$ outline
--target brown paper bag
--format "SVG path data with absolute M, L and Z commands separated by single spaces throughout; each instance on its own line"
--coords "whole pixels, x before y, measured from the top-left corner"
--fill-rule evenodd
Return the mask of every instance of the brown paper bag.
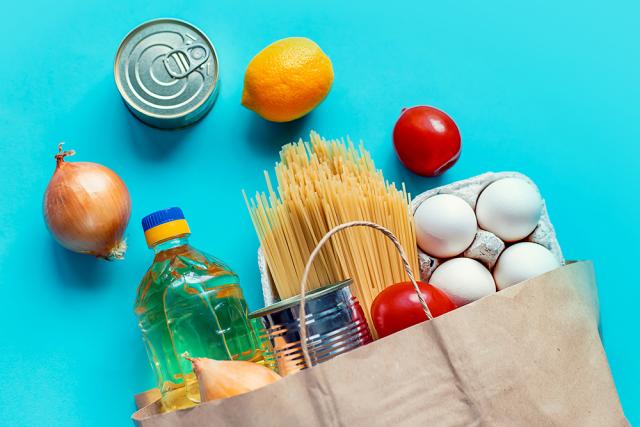
M 193 408 L 159 415 L 157 402 L 138 411 L 132 416 L 137 425 L 148 427 L 173 426 L 427 426 L 467 426 L 471 425 L 526 426 L 629 426 L 623 413 L 598 334 L 598 304 L 592 264 L 588 262 L 577 262 L 514 286 L 434 319 L 405 330 L 253 392 L 224 400 L 205 403 Z

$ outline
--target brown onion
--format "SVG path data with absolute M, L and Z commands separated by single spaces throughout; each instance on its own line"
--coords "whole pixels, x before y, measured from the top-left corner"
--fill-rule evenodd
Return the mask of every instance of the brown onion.
M 201 400 L 203 402 L 227 398 L 252 391 L 278 381 L 281 376 L 265 366 L 253 362 L 234 360 L 228 361 L 224 360 L 220 361 L 207 358 L 192 358 L 182 354 L 186 359 L 192 362 L 193 370 L 198 380 Z
M 65 157 L 75 155 L 74 150 L 62 152 L 62 142 L 58 146 L 59 152 L 55 157 L 57 162 L 54 174 L 47 187 L 44 198 L 44 217 L 49 230 L 60 244 L 71 251 L 87 254 L 110 260 L 123 258 L 126 246 L 123 236 L 131 214 L 131 202 L 128 190 L 120 177 L 111 170 L 99 164 L 87 162 L 65 162 Z

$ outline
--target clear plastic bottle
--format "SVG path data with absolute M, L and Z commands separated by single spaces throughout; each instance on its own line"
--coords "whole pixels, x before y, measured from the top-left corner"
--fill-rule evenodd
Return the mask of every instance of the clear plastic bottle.
M 262 352 L 248 316 L 248 309 L 240 287 L 238 276 L 219 260 L 192 247 L 188 242 L 190 230 L 182 212 L 179 208 L 171 208 L 153 213 L 142 219 L 142 223 L 148 245 L 155 253 L 154 261 L 139 285 L 134 310 L 136 314 L 151 365 L 155 372 L 165 410 L 174 410 L 192 406 L 200 402 L 198 385 L 191 368 L 191 363 L 182 356 L 185 352 L 194 357 L 207 357 L 219 360 L 243 360 L 259 362 L 262 358 Z

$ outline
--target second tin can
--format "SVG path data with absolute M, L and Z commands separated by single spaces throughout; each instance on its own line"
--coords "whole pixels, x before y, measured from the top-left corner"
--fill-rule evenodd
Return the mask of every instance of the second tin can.
M 351 279 L 324 287 L 309 292 L 305 299 L 306 320 L 308 335 L 307 343 L 312 364 L 318 364 L 371 342 L 372 338 L 362 309 L 357 299 L 350 290 Z M 260 333 L 263 339 L 268 339 L 272 344 L 274 362 L 281 375 L 287 375 L 307 367 L 304 360 L 300 343 L 300 319 L 299 315 L 300 297 L 296 296 L 251 313 L 250 317 L 261 320 L 263 328 Z
M 189 23 L 175 19 L 157 19 L 145 23 L 132 30 L 123 40 L 117 52 L 114 64 L 114 73 L 116 85 L 129 110 L 142 121 L 154 127 L 172 129 L 187 126 L 199 120 L 211 109 L 217 96 L 219 83 L 219 70 L 217 54 L 212 44 L 204 33 Z

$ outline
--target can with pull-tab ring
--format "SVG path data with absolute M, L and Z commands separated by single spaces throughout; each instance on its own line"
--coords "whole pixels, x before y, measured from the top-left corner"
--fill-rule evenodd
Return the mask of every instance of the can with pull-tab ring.
M 212 44 L 204 33 L 189 23 L 175 19 L 157 19 L 142 24 L 130 32 L 121 43 L 118 49 L 114 64 L 115 82 L 122 97 L 129 110 L 144 123 L 158 128 L 173 129 L 186 126 L 194 123 L 206 115 L 215 102 L 218 93 L 219 81 L 219 68 L 217 54 Z

